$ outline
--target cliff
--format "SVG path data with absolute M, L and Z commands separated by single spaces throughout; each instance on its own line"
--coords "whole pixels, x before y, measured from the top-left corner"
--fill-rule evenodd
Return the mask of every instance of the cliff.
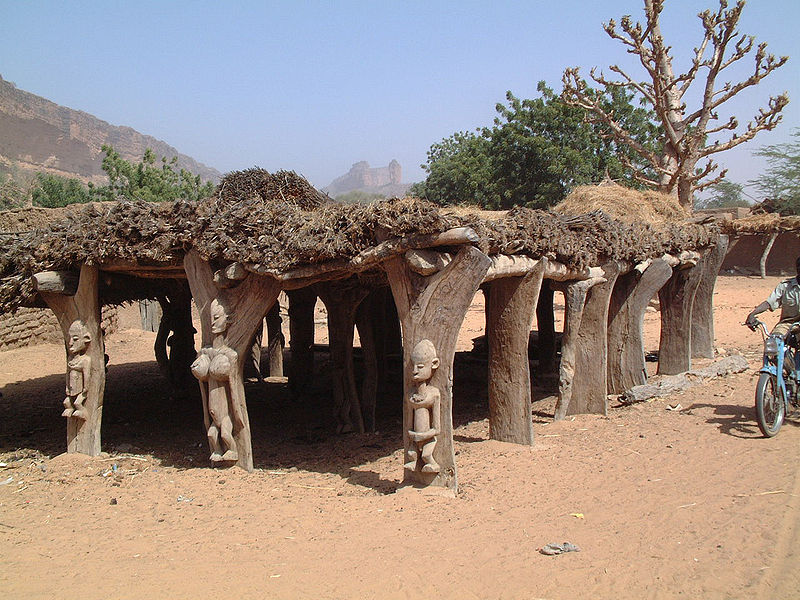
M 404 196 L 411 184 L 402 183 L 402 167 L 396 160 L 392 160 L 387 167 L 371 168 L 368 162 L 362 161 L 355 163 L 347 174 L 337 178 L 326 187 L 322 191 L 333 197 L 350 192 L 355 190 L 382 194 L 387 197 L 400 197 Z
M 147 148 L 151 148 L 157 156 L 178 157 L 178 166 L 200 176 L 203 180 L 217 182 L 220 176 L 219 172 L 192 159 L 161 140 L 140 133 L 129 127 L 114 126 L 87 113 L 58 105 L 46 99 L 18 89 L 0 76 L 0 169 L 9 169 L 13 165 L 25 172 L 44 171 L 64 176 L 74 176 L 86 181 L 103 182 L 105 177 L 101 167 L 103 155 L 100 148 L 105 144 L 111 144 L 126 160 L 139 162 Z

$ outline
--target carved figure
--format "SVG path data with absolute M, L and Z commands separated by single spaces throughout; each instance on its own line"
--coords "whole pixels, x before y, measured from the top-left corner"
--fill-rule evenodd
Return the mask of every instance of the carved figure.
M 69 326 L 67 348 L 68 352 L 65 397 L 63 402 L 64 410 L 61 416 L 78 418 L 86 420 L 87 416 L 84 405 L 86 399 L 91 369 L 91 358 L 87 353 L 91 340 L 91 334 L 81 320 L 76 320 Z
M 191 367 L 192 374 L 200 381 L 203 399 L 208 411 L 207 432 L 210 447 L 212 452 L 210 458 L 212 462 L 237 461 L 238 455 L 233 434 L 233 424 L 230 414 L 231 391 L 230 376 L 237 363 L 238 355 L 236 351 L 225 344 L 225 335 L 228 328 L 230 316 L 224 306 L 216 299 L 211 302 L 211 331 L 215 335 L 211 347 L 203 347 Z
M 438 388 L 429 384 L 434 372 L 439 366 L 440 362 L 433 344 L 429 339 L 423 339 L 413 349 L 411 355 L 412 380 L 416 385 L 416 389 L 406 401 L 406 410 L 410 411 L 409 420 L 413 428 L 407 431 L 410 443 L 406 451 L 408 459 L 405 468 L 426 473 L 439 473 L 440 467 L 432 457 L 437 441 L 436 436 L 441 432 L 440 417 L 441 394 Z M 420 468 L 420 457 L 422 464 Z

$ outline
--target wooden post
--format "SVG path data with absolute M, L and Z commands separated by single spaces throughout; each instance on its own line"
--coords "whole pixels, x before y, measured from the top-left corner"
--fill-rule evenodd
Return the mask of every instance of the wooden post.
M 713 293 L 718 273 L 727 251 L 728 235 L 720 235 L 718 244 L 705 253 L 698 267 L 702 270 L 701 279 L 695 295 L 692 313 L 692 323 L 691 346 L 692 356 L 696 358 L 714 358 L 714 336 Z
M 317 295 L 311 287 L 287 291 L 289 300 L 290 360 L 288 367 L 288 373 L 290 392 L 295 406 L 300 408 L 301 418 L 304 430 L 307 436 L 313 424 L 319 421 L 320 407 L 312 403 L 314 399 L 311 392 L 314 370 L 314 353 L 313 349 L 315 328 L 314 319 L 314 312 Z
M 536 307 L 538 342 L 537 350 L 539 373 L 550 373 L 555 370 L 556 358 L 556 341 L 554 315 L 554 292 L 550 280 L 544 279 L 541 286 Z
M 404 366 L 404 405 L 403 430 L 405 453 L 404 482 L 424 486 L 437 486 L 457 490 L 457 476 L 452 436 L 452 368 L 458 331 L 468 308 L 491 263 L 490 259 L 474 246 L 461 247 L 458 254 L 443 270 L 426 277 L 415 274 L 403 258 L 395 257 L 383 263 L 389 279 L 402 327 Z M 432 421 L 439 425 L 431 458 L 438 466 L 438 471 L 433 471 L 429 461 L 422 465 L 418 457 L 420 443 L 413 440 L 410 432 L 419 433 L 418 414 L 411 403 L 430 392 L 430 387 L 438 391 L 437 414 L 432 414 Z M 412 364 L 412 358 L 427 358 L 427 370 L 432 368 L 431 347 L 435 353 L 436 365 L 428 380 L 422 380 L 423 374 L 415 374 L 417 365 Z M 423 460 L 431 448 L 426 445 L 422 449 Z M 427 387 L 426 394 L 421 393 L 422 383 Z
M 189 385 L 194 379 L 191 374 L 190 367 L 196 356 L 194 337 L 195 332 L 192 321 L 191 308 L 192 297 L 186 281 L 182 283 L 165 296 L 158 298 L 162 313 L 154 346 L 156 361 L 169 382 L 173 396 L 185 396 Z
M 97 456 L 101 451 L 101 430 L 103 399 L 105 380 L 105 363 L 104 340 L 101 324 L 101 314 L 98 293 L 98 270 L 95 266 L 82 265 L 77 288 L 73 295 L 66 295 L 73 290 L 63 287 L 61 292 L 45 283 L 63 274 L 51 272 L 38 273 L 34 277 L 34 285 L 48 306 L 53 310 L 63 333 L 67 355 L 67 391 L 63 416 L 67 417 L 67 452 Z
M 635 269 L 617 278 L 609 303 L 608 326 L 608 393 L 620 394 L 634 386 L 644 384 L 646 380 L 644 353 L 643 324 L 645 313 L 650 301 L 672 275 L 672 269 L 666 261 L 658 259 L 651 262 L 642 273 Z
M 488 342 L 488 364 L 489 426 L 491 439 L 527 445 L 533 444 L 533 429 L 531 417 L 531 389 L 528 347 L 532 322 L 542 282 L 545 263 L 544 258 L 535 269 L 523 277 L 511 277 L 494 280 L 488 284 L 486 329 Z
M 588 290 L 576 342 L 575 374 L 573 380 L 571 401 L 566 414 L 607 414 L 608 315 L 610 298 L 616 281 L 621 269 L 620 263 L 613 261 L 602 266 L 605 280 L 593 286 Z
M 243 382 L 243 368 L 257 327 L 262 326 L 262 320 L 278 297 L 280 286 L 274 279 L 250 273 L 228 289 L 216 286 L 211 266 L 192 249 L 184 258 L 184 266 L 191 291 L 200 315 L 203 347 L 192 366 L 192 371 L 200 381 L 206 426 L 212 451 L 211 460 L 220 464 L 235 464 L 248 471 L 253 471 L 251 435 Z
M 373 320 L 375 296 L 370 292 L 358 306 L 356 314 L 356 322 L 362 351 L 363 373 L 360 407 L 365 431 L 370 432 L 375 432 L 375 413 L 378 384 L 378 351 Z M 384 302 L 381 296 L 379 301 Z
M 266 321 L 268 336 L 268 345 L 267 349 L 269 360 L 269 373 L 270 377 L 283 377 L 283 349 L 285 345 L 285 340 L 282 331 L 282 320 L 280 314 L 280 306 L 279 302 L 275 302 L 267 314 Z
M 698 265 L 682 268 L 676 268 L 667 282 L 659 291 L 659 298 L 661 314 L 661 328 L 659 352 L 658 374 L 673 375 L 691 370 L 692 310 L 695 296 L 702 274 L 702 268 Z
M 358 284 L 358 279 L 354 278 L 348 281 L 333 281 L 316 284 L 315 290 L 327 308 L 330 352 L 333 369 L 333 382 L 334 410 L 338 433 L 346 433 L 356 431 L 364 433 L 364 425 L 354 373 L 353 358 L 354 328 L 357 308 L 368 292 Z
M 567 415 L 573 395 L 573 385 L 578 359 L 578 352 L 580 347 L 578 338 L 581 327 L 586 297 L 590 288 L 595 285 L 605 282 L 604 278 L 594 277 L 589 279 L 573 282 L 567 282 L 564 289 L 565 305 L 565 321 L 562 341 L 561 360 L 559 372 L 559 396 L 555 410 L 554 419 L 558 420 L 562 419 Z

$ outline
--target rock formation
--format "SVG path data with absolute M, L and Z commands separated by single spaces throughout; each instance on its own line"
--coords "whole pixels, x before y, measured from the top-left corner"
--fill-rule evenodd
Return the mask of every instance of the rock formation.
M 388 197 L 402 197 L 411 185 L 402 183 L 402 168 L 398 161 L 393 160 L 385 167 L 371 168 L 366 160 L 355 163 L 347 174 L 337 178 L 322 191 L 333 197 L 353 191 L 362 191 L 370 193 L 378 193 Z

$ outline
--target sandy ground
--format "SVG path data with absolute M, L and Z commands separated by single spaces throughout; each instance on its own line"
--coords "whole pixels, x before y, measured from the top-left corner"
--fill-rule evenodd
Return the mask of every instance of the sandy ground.
M 135 329 L 134 311 L 127 311 L 122 330 L 108 338 L 109 365 L 101 457 L 64 455 L 65 429 L 60 405 L 65 354 L 60 346 L 39 346 L 0 353 L 0 588 L 3 598 L 404 598 L 795 598 L 800 596 L 798 505 L 800 501 L 800 419 L 790 419 L 775 439 L 762 439 L 753 418 L 754 371 L 716 380 L 676 396 L 628 407 L 614 405 L 607 416 L 580 416 L 553 424 L 551 391 L 537 385 L 533 413 L 536 442 L 531 448 L 488 440 L 486 386 L 481 369 L 461 355 L 457 359 L 454 418 L 460 493 L 454 499 L 398 490 L 402 473 L 399 410 L 392 406 L 379 417 L 380 433 L 338 437 L 324 429 L 312 444 L 296 434 L 296 413 L 284 385 L 247 385 L 256 472 L 209 469 L 197 393 L 184 402 L 172 400 L 152 358 L 153 335 Z M 717 346 L 727 352 L 739 349 L 758 367 L 760 338 L 739 325 L 750 308 L 765 298 L 779 278 L 721 277 L 715 294 Z M 462 329 L 460 348 L 467 350 L 484 325 L 479 295 Z M 552 557 L 537 552 L 545 543 L 575 543 L 581 551 Z M 648 350 L 657 348 L 658 316 L 654 311 L 646 319 Z M 320 355 L 315 382 L 324 394 L 326 364 Z

